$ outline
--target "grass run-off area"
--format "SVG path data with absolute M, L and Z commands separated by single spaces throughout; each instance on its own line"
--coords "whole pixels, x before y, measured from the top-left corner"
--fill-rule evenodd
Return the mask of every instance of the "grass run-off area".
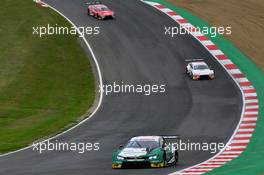
M 91 66 L 85 52 L 80 45 L 77 36 L 71 35 L 56 35 L 39 37 L 33 34 L 33 27 L 40 26 L 54 25 L 63 26 L 71 26 L 66 20 L 55 12 L 48 8 L 42 8 L 36 7 L 36 4 L 29 0 L 20 0 L 16 1 L 2 0 L 0 8 L 0 78 L 0 153 L 11 151 L 32 144 L 35 140 L 50 136 L 69 127 L 75 123 L 81 115 L 85 114 L 88 109 L 92 106 L 95 98 L 95 84 Z

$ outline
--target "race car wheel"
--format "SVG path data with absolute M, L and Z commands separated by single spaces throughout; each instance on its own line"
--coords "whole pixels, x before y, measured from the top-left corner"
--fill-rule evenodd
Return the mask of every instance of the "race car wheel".
M 178 160 L 178 151 L 175 151 L 175 164 L 177 164 Z
M 192 73 L 190 71 L 189 75 L 191 79 L 194 79 L 194 77 Z
M 188 71 L 187 67 L 185 70 L 185 71 L 187 75 L 189 74 Z
M 90 11 L 91 10 L 87 9 L 87 15 L 90 15 Z
M 167 166 L 166 156 L 166 152 L 164 151 L 163 156 L 163 160 L 164 162 L 163 161 L 164 166 Z

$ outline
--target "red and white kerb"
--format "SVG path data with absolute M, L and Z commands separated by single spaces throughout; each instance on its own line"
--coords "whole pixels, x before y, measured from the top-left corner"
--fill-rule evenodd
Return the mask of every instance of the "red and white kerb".
M 253 133 L 256 126 L 256 122 L 258 117 L 258 110 L 259 108 L 257 94 L 255 89 L 247 78 L 231 60 L 211 41 L 205 36 L 200 32 L 191 32 L 192 35 L 203 45 L 226 70 L 240 88 L 243 96 L 244 106 L 240 121 L 238 126 L 228 143 L 228 147 L 227 147 L 222 150 L 216 155 L 208 160 L 201 163 L 185 169 L 169 174 L 172 175 L 180 174 L 183 175 L 193 175 L 202 174 L 212 170 L 223 165 L 237 157 L 244 151 L 249 143 Z M 166 7 L 156 2 L 142 1 L 148 4 L 168 15 L 170 17 L 184 28 L 188 30 L 196 31 L 196 28 L 180 15 Z
M 34 0 L 34 2 L 38 5 L 36 6 L 43 7 L 47 7 L 49 6 L 40 0 Z

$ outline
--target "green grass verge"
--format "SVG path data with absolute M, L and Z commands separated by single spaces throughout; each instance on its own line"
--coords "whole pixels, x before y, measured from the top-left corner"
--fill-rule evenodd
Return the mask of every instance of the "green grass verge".
M 41 38 L 32 35 L 33 30 L 32 26 L 47 26 L 47 24 L 53 25 L 71 26 L 66 20 L 55 12 L 48 8 L 38 8 L 35 3 L 29 0 L 22 0 L 16 1 L 6 0 L 2 0 L 0 8 L 0 36 L 1 40 L 0 45 L 0 152 L 2 153 L 18 149 L 27 145 L 31 144 L 34 140 L 49 136 L 68 127 L 76 122 L 79 117 L 85 113 L 93 104 L 95 97 L 95 82 L 91 66 L 85 52 L 80 46 L 77 36 L 48 36 Z
M 256 130 L 250 143 L 247 149 L 243 152 L 241 156 L 232 161 L 228 163 L 224 166 L 216 169 L 208 173 L 209 174 L 245 175 L 260 174 L 264 174 L 264 161 L 263 157 L 264 153 L 264 139 L 263 135 L 264 131 L 264 74 L 260 68 L 259 68 L 237 48 L 229 41 L 222 36 L 218 35 L 214 37 L 207 36 L 232 60 L 247 77 L 253 84 L 257 91 L 259 103 L 259 116 Z M 205 21 L 185 10 L 181 8 L 176 7 L 173 5 L 168 3 L 163 0 L 151 0 L 149 1 L 157 2 L 169 8 L 182 16 L 195 26 L 200 27 L 206 26 L 209 27 L 210 25 Z

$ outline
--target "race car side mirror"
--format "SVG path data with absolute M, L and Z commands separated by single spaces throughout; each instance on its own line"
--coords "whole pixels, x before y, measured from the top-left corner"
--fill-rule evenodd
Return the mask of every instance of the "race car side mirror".
M 121 149 L 125 146 L 121 145 L 120 144 L 119 149 Z

